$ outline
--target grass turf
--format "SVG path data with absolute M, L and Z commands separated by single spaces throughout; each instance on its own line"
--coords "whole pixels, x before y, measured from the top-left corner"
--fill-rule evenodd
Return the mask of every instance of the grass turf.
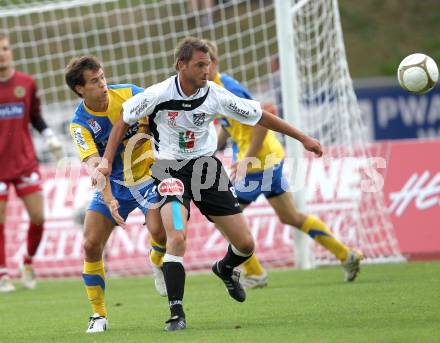
M 151 277 L 111 279 L 107 281 L 107 302 L 110 330 L 101 334 L 85 335 L 90 310 L 81 280 L 67 280 L 41 281 L 35 291 L 25 291 L 18 284 L 16 293 L 0 294 L 0 343 L 28 342 L 32 343 L 43 342 L 159 342 L 163 343 L 192 342 L 290 342 L 440 342 L 440 262 L 425 263 L 417 263 L 363 266 L 359 279 L 353 284 L 342 283 L 342 270 L 336 267 L 322 268 L 310 271 L 287 270 L 270 272 L 269 288 L 248 291 L 248 299 L 242 305 L 230 299 L 222 283 L 212 274 L 188 276 L 185 298 L 185 306 L 188 326 L 186 331 L 169 333 L 163 332 L 164 322 L 168 317 L 167 300 L 156 295 Z

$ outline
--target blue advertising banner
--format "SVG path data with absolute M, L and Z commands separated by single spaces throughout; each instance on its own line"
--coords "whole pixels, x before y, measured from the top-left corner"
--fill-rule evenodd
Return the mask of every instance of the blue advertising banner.
M 365 87 L 357 86 L 355 90 L 360 106 L 366 122 L 370 128 L 371 140 L 403 139 L 418 138 L 429 138 L 440 137 L 440 86 L 435 87 L 432 91 L 427 94 L 419 95 L 412 94 L 404 90 L 397 85 L 384 86 L 380 85 Z

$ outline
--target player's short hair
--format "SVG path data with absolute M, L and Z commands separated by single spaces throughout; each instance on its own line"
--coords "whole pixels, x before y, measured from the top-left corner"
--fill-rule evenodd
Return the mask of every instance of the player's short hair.
M 76 86 L 85 86 L 84 72 L 87 70 L 98 71 L 96 70 L 102 69 L 102 65 L 100 61 L 96 57 L 92 56 L 80 56 L 82 57 L 75 58 L 70 61 L 65 70 L 65 81 L 69 88 L 74 92 L 80 97 L 82 97 L 75 89 Z
M 209 48 L 204 40 L 198 38 L 192 37 L 187 37 L 180 41 L 175 51 L 175 69 L 178 70 L 178 64 L 181 60 L 186 63 L 190 61 L 192 57 L 194 51 L 200 51 L 204 53 L 209 53 Z
M 207 45 L 209 50 L 208 52 L 210 56 L 212 62 L 217 63 L 218 61 L 218 48 L 216 44 L 212 41 L 205 39 L 204 41 L 206 45 Z

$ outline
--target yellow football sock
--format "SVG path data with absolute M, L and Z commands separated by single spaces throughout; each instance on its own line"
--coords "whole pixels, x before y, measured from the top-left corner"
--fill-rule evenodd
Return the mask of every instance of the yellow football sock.
M 260 263 L 255 253 L 252 256 L 242 264 L 245 276 L 254 275 L 259 276 L 263 274 L 264 270 L 264 269 Z
M 82 274 L 88 298 L 88 299 L 92 306 L 93 313 L 97 313 L 101 316 L 107 316 L 106 310 L 104 302 L 105 288 L 105 275 L 104 264 L 103 260 L 96 262 L 90 262 L 84 261 L 84 269 Z
M 327 228 L 326 224 L 316 217 L 309 214 L 300 229 L 300 230 L 306 233 L 321 245 L 331 252 L 341 261 L 345 261 L 349 250 L 348 247 L 334 237 L 331 231 Z
M 166 251 L 166 246 L 162 245 L 158 243 L 151 237 L 150 238 L 150 243 L 152 248 L 149 255 L 150 256 L 150 260 L 153 264 L 157 266 L 161 266 L 163 261 L 163 256 L 165 255 Z

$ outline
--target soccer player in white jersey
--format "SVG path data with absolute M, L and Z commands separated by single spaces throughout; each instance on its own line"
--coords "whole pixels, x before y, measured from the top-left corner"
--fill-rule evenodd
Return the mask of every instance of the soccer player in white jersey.
M 235 191 L 219 160 L 213 156 L 217 146 L 217 136 L 213 121 L 219 113 L 227 117 L 249 125 L 259 124 L 268 128 L 285 134 L 300 141 L 306 149 L 313 152 L 318 156 L 323 155 L 320 143 L 266 111 L 262 110 L 258 102 L 238 97 L 208 79 L 210 63 L 209 48 L 203 40 L 190 37 L 180 42 L 176 50 L 176 63 L 177 75 L 171 77 L 146 89 L 123 104 L 123 114 L 118 122 L 114 124 L 104 155 L 104 160 L 96 170 L 105 176 L 109 175 L 117 147 L 129 126 L 141 118 L 148 117 L 150 129 L 153 135 L 156 161 L 152 168 L 160 197 L 161 216 L 167 235 L 167 250 L 163 260 L 163 268 L 171 315 L 165 327 L 166 332 L 185 329 L 186 322 L 183 304 L 185 277 L 183 258 L 186 248 L 186 233 L 187 223 L 190 213 L 190 200 L 192 200 L 202 213 L 220 229 L 230 244 L 224 258 L 213 265 L 212 270 L 224 283 L 231 297 L 242 303 L 247 295 L 239 282 L 239 272 L 233 269 L 249 259 L 254 249 L 254 241 L 235 195 Z

